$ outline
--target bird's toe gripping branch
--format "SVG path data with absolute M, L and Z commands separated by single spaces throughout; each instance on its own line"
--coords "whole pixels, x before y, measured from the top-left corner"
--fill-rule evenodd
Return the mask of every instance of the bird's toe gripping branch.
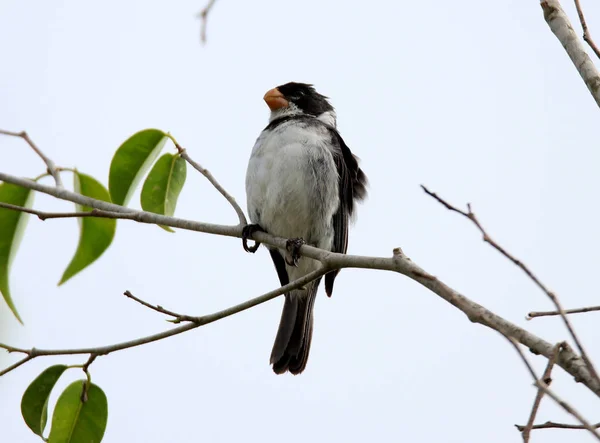
M 297 267 L 300 256 L 299 250 L 301 246 L 305 244 L 304 238 L 294 238 L 292 239 L 288 239 L 286 243 L 286 247 L 287 253 L 285 259 L 286 263 L 290 266 Z
M 255 253 L 259 247 L 261 243 L 256 240 L 254 246 L 248 246 L 248 239 L 256 232 L 265 232 L 261 226 L 257 224 L 249 224 L 243 227 L 242 234 L 242 239 L 243 247 L 245 251 L 251 253 Z

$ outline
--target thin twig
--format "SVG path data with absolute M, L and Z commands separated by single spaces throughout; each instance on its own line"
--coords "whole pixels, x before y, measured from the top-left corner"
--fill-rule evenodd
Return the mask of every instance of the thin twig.
M 74 349 L 56 349 L 46 350 L 34 348 L 29 350 L 0 343 L 0 347 L 10 352 L 18 352 L 28 355 L 25 359 L 2 371 L 0 375 L 4 375 L 19 366 L 36 357 L 55 355 L 65 355 L 88 354 L 98 356 L 116 352 L 130 348 L 143 345 L 171 337 L 196 328 L 203 326 L 246 310 L 275 298 L 294 289 L 301 287 L 331 271 L 330 267 L 324 266 L 286 285 L 239 304 L 206 316 L 181 316 L 189 323 L 163 332 L 117 344 L 97 347 Z
M 205 177 L 231 205 L 237 214 L 239 221 L 241 227 L 247 225 L 247 221 L 243 211 L 236 201 L 234 197 L 229 194 L 218 182 L 210 172 L 199 164 L 189 157 L 186 150 L 173 140 L 180 155 L 183 158 L 193 167 Z
M 188 318 L 188 316 L 182 315 L 166 309 L 159 305 L 155 306 L 135 296 L 127 289 L 124 293 L 125 296 L 150 309 L 163 314 L 171 316 L 180 321 L 183 318 Z
M 203 10 L 198 13 L 198 17 L 200 18 L 201 22 L 201 30 L 200 34 L 202 43 L 205 44 L 207 40 L 207 36 L 206 32 L 208 15 L 216 2 L 216 0 L 209 0 L 208 4 L 204 8 Z
M 580 21 L 582 27 L 583 33 L 583 38 L 590 47 L 594 52 L 599 59 L 600 57 L 600 49 L 596 45 L 590 36 L 586 21 L 580 4 L 580 0 L 575 0 L 575 4 Z
M 435 193 L 428 190 L 425 186 L 421 185 L 424 192 L 446 207 L 448 210 L 459 213 L 471 221 L 479 230 L 483 236 L 483 240 L 489 244 L 521 269 L 551 300 L 566 326 L 590 372 L 595 379 L 600 383 L 600 379 L 595 369 L 575 331 L 565 314 L 565 312 L 556 295 L 545 286 L 524 263 L 509 253 L 489 236 L 473 212 L 470 204 L 467 204 L 468 213 L 455 207 L 440 197 Z
M 0 129 L 0 134 L 21 138 L 26 141 L 38 156 L 43 160 L 47 167 L 47 171 L 54 179 L 57 187 L 63 187 L 62 179 L 61 179 L 59 171 L 52 160 L 45 155 L 34 143 L 25 131 L 19 132 L 8 131 Z
M 600 435 L 596 430 L 596 426 L 587 421 L 580 413 L 567 403 L 563 400 L 551 390 L 541 381 L 536 381 L 535 385 L 539 387 L 544 393 L 550 397 L 560 406 L 568 413 L 570 414 L 582 424 L 596 439 L 600 441 Z
M 519 342 L 514 338 L 510 336 L 505 336 L 505 337 L 512 345 L 517 351 L 519 355 L 523 361 L 528 371 L 531 375 L 535 382 L 538 380 L 537 374 L 536 374 L 534 369 L 519 346 Z
M 350 255 L 331 252 L 304 244 L 299 250 L 300 255 L 319 261 L 333 269 L 352 268 L 372 269 L 397 272 L 406 276 L 422 285 L 465 314 L 471 322 L 478 323 L 503 334 L 513 336 L 534 353 L 550 358 L 553 352 L 553 345 L 528 331 L 494 313 L 450 287 L 439 279 L 424 270 L 404 254 L 396 253 L 390 258 Z M 242 226 L 219 225 L 166 216 L 125 207 L 81 195 L 65 189 L 61 189 L 0 172 L 0 180 L 50 195 L 62 200 L 105 211 L 123 214 L 122 218 L 144 223 L 163 225 L 192 231 L 238 238 L 242 237 Z M 574 377 L 575 381 L 582 383 L 600 398 L 600 382 L 593 377 L 581 357 L 568 349 L 561 352 L 557 364 Z M 273 248 L 285 249 L 287 239 L 256 231 L 252 238 Z M 166 337 L 194 328 L 193 324 L 182 326 L 172 332 L 167 332 Z M 134 346 L 142 339 L 130 341 L 128 347 Z M 162 333 L 148 342 L 163 339 Z
M 127 214 L 116 212 L 105 211 L 96 209 L 92 209 L 91 211 L 77 212 L 66 212 L 64 213 L 46 212 L 7 203 L 0 202 L 0 208 L 18 211 L 30 214 L 35 215 L 41 220 L 44 221 L 48 219 L 73 218 L 81 218 L 88 217 L 117 219 L 130 218 Z
M 0 377 L 26 363 L 36 357 L 29 355 L 26 356 L 26 357 L 12 365 L 4 369 L 5 370 L 0 370 Z
M 526 320 L 530 320 L 537 317 L 550 316 L 554 316 L 562 314 L 558 311 L 534 311 L 528 313 Z M 596 311 L 600 311 L 600 306 L 591 306 L 593 307 L 588 307 L 573 309 L 564 310 L 564 314 L 571 314 L 592 312 Z
M 541 429 L 566 429 L 579 430 L 583 430 L 587 429 L 585 426 L 581 425 L 570 424 L 553 422 L 552 421 L 548 421 L 542 424 L 537 424 L 532 426 L 532 430 Z M 595 429 L 600 428 L 600 423 L 590 425 Z M 515 425 L 519 431 L 523 431 L 524 426 L 520 425 Z
M 530 438 L 530 433 L 532 428 L 534 424 L 535 419 L 544 394 L 542 390 L 538 389 L 527 424 L 522 430 L 521 428 L 522 436 L 524 443 L 528 443 Z M 542 380 L 549 386 L 551 382 L 551 372 L 554 365 L 556 361 L 561 348 L 561 343 L 554 346 L 554 352 L 552 356 L 548 361 L 546 368 L 542 377 Z
M 539 380 L 532 366 L 521 349 L 518 342 L 513 337 L 505 336 L 514 347 L 534 379 L 534 383 L 544 395 L 548 395 L 550 397 L 567 412 L 577 419 L 586 429 L 600 441 L 600 434 L 597 433 L 593 425 L 583 418 L 580 413 L 554 393 L 543 380 Z

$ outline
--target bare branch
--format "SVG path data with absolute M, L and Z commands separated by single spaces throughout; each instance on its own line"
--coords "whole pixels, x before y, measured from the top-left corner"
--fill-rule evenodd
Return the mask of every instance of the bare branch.
M 532 426 L 532 430 L 541 429 L 564 429 L 583 430 L 587 429 L 585 426 L 581 425 L 568 424 L 549 421 L 542 424 L 537 424 Z M 591 425 L 594 429 L 600 428 L 600 422 L 595 424 Z M 520 425 L 515 425 L 519 431 L 523 431 L 524 426 Z
M 560 311 L 534 311 L 528 313 L 526 320 L 530 320 L 537 317 L 552 316 L 561 315 Z M 592 312 L 596 311 L 600 311 L 600 306 L 592 306 L 588 307 L 573 309 L 563 310 L 564 314 L 572 314 Z
M 150 224 L 164 224 L 173 227 L 200 232 L 203 232 L 234 237 L 241 237 L 241 227 L 237 226 L 228 226 L 197 222 L 141 211 L 88 197 L 82 195 L 63 188 L 58 188 L 44 185 L 40 183 L 27 179 L 9 175 L 0 172 L 0 181 L 7 182 L 50 195 L 60 199 L 73 202 L 85 206 L 109 213 L 117 213 L 120 215 L 113 218 L 122 218 Z M 281 247 L 285 247 L 283 242 Z
M 206 5 L 202 11 L 198 13 L 198 17 L 200 18 L 201 22 L 201 41 L 204 45 L 205 44 L 207 40 L 206 31 L 208 14 L 209 14 L 212 8 L 216 2 L 216 0 L 209 0 L 208 4 Z
M 572 415 L 576 419 L 598 440 L 600 441 L 600 435 L 596 430 L 596 426 L 587 421 L 580 413 L 567 403 L 563 400 L 547 387 L 544 382 L 539 380 L 535 383 L 544 393 L 550 397 L 568 413 Z
M 304 244 L 299 250 L 300 255 L 321 261 L 328 269 L 354 268 L 373 269 L 397 272 L 406 276 L 422 285 L 464 313 L 473 323 L 478 323 L 505 335 L 514 337 L 534 353 L 550 358 L 553 353 L 553 345 L 539 337 L 486 309 L 445 284 L 437 278 L 421 268 L 397 249 L 392 257 L 374 257 L 340 254 L 320 249 Z M 144 223 L 156 224 L 205 233 L 241 238 L 242 226 L 226 226 L 198 222 L 141 211 L 90 198 L 67 190 L 48 186 L 32 181 L 0 172 L 0 180 L 38 191 L 61 199 L 104 211 L 124 214 L 125 218 Z M 581 357 L 569 349 L 560 353 L 557 364 L 600 397 L 600 382 L 592 376 Z M 123 349 L 143 343 L 155 341 L 195 328 L 196 324 L 190 323 L 160 334 L 127 342 Z M 276 248 L 285 249 L 286 240 L 263 232 L 257 232 L 252 235 L 252 239 Z M 250 304 L 246 309 L 262 302 L 260 298 L 251 300 L 241 305 Z M 94 353 L 98 348 L 91 348 L 78 353 Z M 113 347 L 103 347 L 102 352 L 112 352 Z M 271 296 L 276 297 L 272 291 Z
M 104 355 L 162 340 L 211 323 L 238 313 L 273 299 L 294 289 L 301 287 L 331 271 L 330 267 L 325 266 L 304 276 L 286 285 L 252 299 L 239 304 L 206 316 L 180 316 L 189 323 L 160 333 L 112 345 L 96 347 L 73 349 L 52 349 L 48 350 L 33 348 L 29 350 L 0 343 L 0 348 L 13 352 L 23 353 L 27 355 L 25 359 L 0 372 L 0 376 L 6 374 L 19 366 L 36 357 L 56 355 L 66 355 L 89 354 L 88 366 L 97 356 Z
M 428 189 L 422 184 L 421 187 L 425 193 L 432 197 L 449 210 L 460 214 L 472 221 L 481 233 L 483 237 L 483 241 L 489 244 L 507 258 L 524 271 L 536 285 L 548 295 L 550 295 L 550 291 L 542 283 L 520 260 L 513 256 L 489 236 L 472 211 L 470 204 L 467 204 L 468 212 L 459 209 L 449 203 L 433 192 Z
M 182 315 L 166 309 L 159 305 L 155 306 L 147 302 L 146 302 L 135 296 L 127 289 L 124 293 L 125 296 L 150 309 L 163 314 L 174 317 L 179 323 L 184 319 L 190 318 L 190 317 Z
M 600 57 L 600 49 L 596 45 L 592 39 L 589 33 L 586 21 L 580 4 L 580 0 L 575 0 L 575 4 L 580 21 L 582 27 L 583 33 L 583 38 L 594 52 L 599 59 Z
M 526 425 L 523 429 L 520 429 L 524 443 L 528 443 L 530 438 L 530 433 L 532 428 L 534 424 L 535 419 L 544 394 L 542 390 L 538 389 L 532 408 L 529 419 Z M 542 377 L 542 380 L 549 386 L 551 382 L 551 372 L 560 351 L 562 343 L 561 345 L 560 343 L 554 346 L 554 352 L 552 356 L 548 361 L 546 368 Z
M 575 32 L 569 19 L 561 7 L 558 0 L 542 0 L 541 5 L 544 14 L 544 18 L 552 31 L 563 46 L 579 73 L 598 106 L 600 106 L 600 74 L 588 55 L 582 43 Z
M 535 382 L 536 380 L 537 382 L 538 378 L 533 367 L 527 359 L 525 355 L 521 349 L 519 345 L 519 342 L 514 338 L 510 336 L 505 336 L 505 337 L 513 346 L 514 347 L 521 358 L 526 367 L 528 371 L 531 375 Z
M 52 160 L 45 155 L 33 142 L 25 131 L 20 132 L 16 132 L 8 131 L 0 129 L 0 134 L 21 138 L 26 141 L 29 145 L 39 157 L 43 160 L 47 167 L 47 171 L 54 179 L 57 187 L 63 187 L 63 186 L 59 171 Z
M 26 363 L 34 358 L 33 356 L 27 355 L 26 357 L 12 365 L 8 367 L 3 370 L 0 370 L 0 377 Z
M 567 412 L 577 419 L 586 429 L 600 441 L 600 434 L 597 433 L 593 425 L 583 418 L 580 413 L 549 389 L 547 384 L 543 380 L 539 380 L 534 370 L 521 349 L 518 342 L 514 338 L 507 336 L 507 338 L 517 351 L 522 360 L 535 381 L 534 383 L 544 395 L 548 395 L 550 397 Z
M 30 214 L 36 215 L 40 220 L 44 221 L 47 219 L 72 218 L 78 218 L 91 217 L 100 218 L 123 219 L 135 219 L 132 214 L 125 214 L 116 212 L 112 212 L 95 209 L 85 212 L 70 212 L 60 213 L 46 212 L 11 204 L 2 202 L 0 202 L 0 208 L 18 211 Z
M 234 197 L 229 194 L 217 181 L 211 173 L 205 168 L 190 158 L 186 150 L 179 145 L 174 139 L 172 139 L 181 157 L 185 159 L 188 163 L 209 180 L 209 181 L 227 201 L 231 204 L 237 215 L 241 226 L 247 225 L 247 221 L 244 213 L 240 206 L 237 203 Z
M 489 244 L 521 269 L 550 299 L 556 308 L 575 343 L 592 376 L 600 383 L 600 379 L 582 344 L 565 314 L 564 310 L 558 299 L 558 297 L 543 284 L 524 263 L 510 254 L 490 237 L 478 220 L 472 210 L 470 204 L 467 204 L 468 213 L 455 207 L 434 193 L 428 190 L 425 186 L 421 185 L 424 191 L 451 211 L 456 212 L 471 220 L 483 235 L 483 240 Z

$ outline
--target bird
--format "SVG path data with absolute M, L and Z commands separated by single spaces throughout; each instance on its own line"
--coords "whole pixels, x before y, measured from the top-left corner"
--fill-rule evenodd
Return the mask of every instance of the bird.
M 346 253 L 348 245 L 348 227 L 354 216 L 356 202 L 366 198 L 367 178 L 337 129 L 336 113 L 327 96 L 319 94 L 312 84 L 290 82 L 266 91 L 264 99 L 270 110 L 269 122 L 256 140 L 248 163 L 246 179 L 247 208 L 251 223 L 245 226 L 242 233 L 244 250 L 255 253 L 261 243 L 248 246 L 247 241 L 257 230 L 288 239 L 285 250 L 269 247 L 270 254 L 282 287 L 320 268 L 321 262 L 298 255 L 303 243 L 336 253 Z M 277 374 L 288 372 L 295 375 L 302 373 L 306 367 L 312 339 L 314 303 L 321 280 L 320 278 L 286 293 L 280 322 L 270 359 L 273 371 Z M 339 269 L 324 275 L 326 293 L 330 298 Z

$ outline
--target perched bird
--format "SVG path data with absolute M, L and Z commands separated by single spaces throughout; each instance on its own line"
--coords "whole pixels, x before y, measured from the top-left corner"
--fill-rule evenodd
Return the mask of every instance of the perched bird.
M 299 257 L 298 251 L 303 243 L 334 252 L 345 253 L 347 249 L 349 223 L 357 200 L 365 199 L 367 179 L 354 156 L 336 129 L 336 113 L 327 98 L 317 92 L 312 85 L 292 82 L 270 89 L 263 98 L 271 110 L 269 123 L 259 136 L 253 148 L 248 166 L 246 180 L 247 204 L 251 224 L 244 229 L 243 238 L 244 249 L 254 253 L 259 246 L 248 247 L 247 240 L 254 232 L 261 230 L 280 237 L 289 238 L 286 250 L 269 249 L 281 284 L 285 285 L 319 268 L 320 262 L 304 257 Z M 321 277 L 299 289 L 293 290 L 286 294 L 283 310 L 270 361 L 276 374 L 287 372 L 298 375 L 305 369 L 311 345 L 314 303 Z M 334 271 L 325 275 L 326 295 L 331 296 L 335 279 L 339 271 Z

